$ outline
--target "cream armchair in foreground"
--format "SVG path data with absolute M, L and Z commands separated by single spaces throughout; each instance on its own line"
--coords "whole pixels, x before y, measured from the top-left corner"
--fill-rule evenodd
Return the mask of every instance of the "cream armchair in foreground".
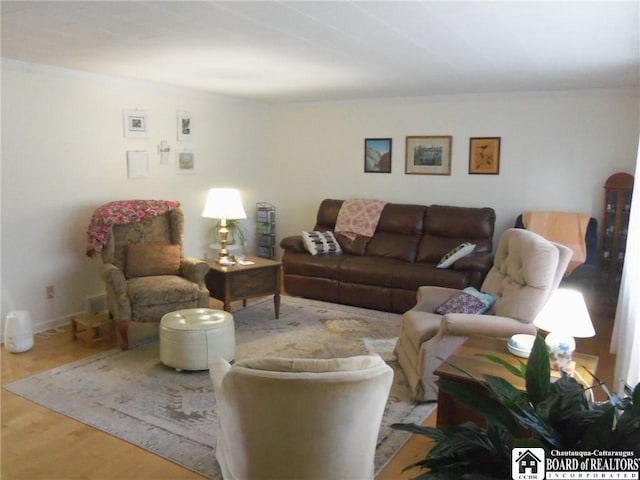
M 374 457 L 379 429 L 393 379 L 393 370 L 377 355 L 366 355 L 340 359 L 296 359 L 268 358 L 239 361 L 232 366 L 221 358 L 214 359 L 209 366 L 217 402 L 218 422 L 216 456 L 225 480 L 300 480 L 355 479 L 362 480 L 374 478 Z
M 571 248 L 551 242 L 532 232 L 519 229 L 508 229 L 501 236 L 492 268 L 487 275 L 480 290 L 496 298 L 492 308 L 486 314 L 452 313 L 439 314 L 435 312 L 438 307 L 459 294 L 460 290 L 426 286 L 418 289 L 416 306 L 404 314 L 401 319 L 401 330 L 395 350 L 399 362 L 408 379 L 411 388 L 417 401 L 435 401 L 437 397 L 436 377 L 433 371 L 470 336 L 475 335 L 503 338 L 507 338 L 515 334 L 536 334 L 536 328 L 532 323 L 552 293 L 559 285 L 572 254 Z

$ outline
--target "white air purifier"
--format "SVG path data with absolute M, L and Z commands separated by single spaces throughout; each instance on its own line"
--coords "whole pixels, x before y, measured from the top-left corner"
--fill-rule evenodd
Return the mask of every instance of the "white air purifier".
M 4 342 L 6 350 L 12 353 L 18 353 L 27 351 L 31 349 L 33 345 L 33 336 L 31 322 L 29 312 L 25 310 L 13 311 L 8 314 L 5 320 L 4 338 Z

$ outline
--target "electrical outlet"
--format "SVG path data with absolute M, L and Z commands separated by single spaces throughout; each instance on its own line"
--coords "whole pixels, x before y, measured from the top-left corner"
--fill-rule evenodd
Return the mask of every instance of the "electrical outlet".
M 46 298 L 49 299 L 53 299 L 55 295 L 54 289 L 54 285 L 50 285 L 46 287 Z

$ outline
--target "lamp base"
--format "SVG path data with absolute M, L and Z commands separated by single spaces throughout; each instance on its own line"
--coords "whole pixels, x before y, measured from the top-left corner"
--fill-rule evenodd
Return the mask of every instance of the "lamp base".
M 546 336 L 545 341 L 549 352 L 549 356 L 551 363 L 551 368 L 557 370 L 567 370 L 572 362 L 572 355 L 575 350 L 576 346 L 574 338 L 569 335 L 551 332 Z
M 224 266 L 231 266 L 236 265 L 236 260 L 235 256 L 231 255 L 221 255 L 216 258 L 216 262 Z

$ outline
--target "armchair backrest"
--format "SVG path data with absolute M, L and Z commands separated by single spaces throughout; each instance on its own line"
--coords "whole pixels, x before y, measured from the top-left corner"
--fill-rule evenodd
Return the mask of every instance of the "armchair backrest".
M 114 225 L 110 233 L 106 244 L 102 251 L 102 258 L 105 263 L 112 263 L 124 272 L 126 268 L 127 245 L 132 244 L 140 244 L 144 243 L 180 245 L 182 251 L 184 224 L 184 217 L 180 208 L 173 208 L 165 213 L 154 217 L 143 218 L 139 222 Z
M 568 247 L 548 241 L 539 235 L 526 230 L 513 228 L 505 231 L 501 236 L 494 260 L 494 265 L 483 282 L 482 290 L 498 297 L 493 308 L 496 315 L 514 318 L 523 322 L 531 323 L 542 308 L 552 292 L 557 288 L 568 265 L 572 252 Z
M 240 361 L 230 367 L 221 359 L 215 359 L 210 368 L 217 401 L 219 427 L 216 454 L 225 479 L 312 479 L 344 478 L 373 479 L 375 448 L 382 418 L 393 379 L 393 370 L 377 355 L 365 355 L 341 359 L 293 359 L 271 358 Z

